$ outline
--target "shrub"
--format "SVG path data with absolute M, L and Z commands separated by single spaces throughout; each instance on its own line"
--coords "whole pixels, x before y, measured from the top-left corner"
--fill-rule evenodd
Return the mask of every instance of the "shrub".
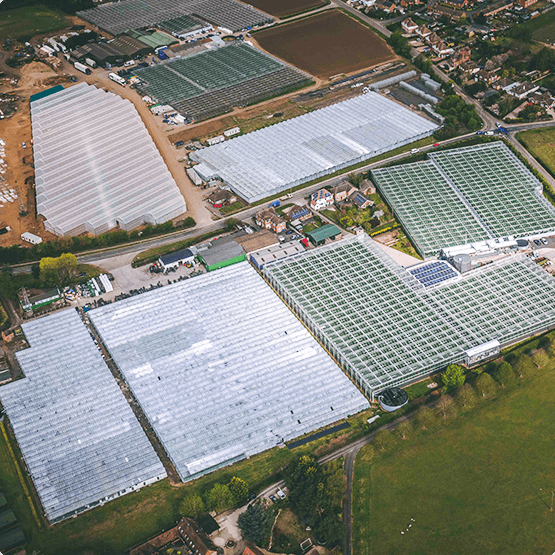
M 465 380 L 465 376 L 464 369 L 462 366 L 455 364 L 450 364 L 447 368 L 442 374 L 442 380 L 447 390 L 460 388 L 464 384 Z

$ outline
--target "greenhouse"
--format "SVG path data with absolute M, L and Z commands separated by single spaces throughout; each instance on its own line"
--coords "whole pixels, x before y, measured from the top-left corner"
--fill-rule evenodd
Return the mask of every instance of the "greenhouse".
M 69 309 L 22 325 L 31 348 L 15 353 L 25 377 L 0 388 L 0 398 L 8 416 L 24 459 L 48 519 L 52 524 L 166 477 L 164 468 L 108 368 L 76 310 Z
M 91 320 L 141 406 L 182 479 L 186 481 L 342 419 L 368 407 L 368 402 L 306 329 L 249 264 L 243 262 L 219 270 L 90 311 Z
M 366 394 L 370 397 L 388 387 L 405 385 L 455 362 L 462 363 L 466 357 L 466 350 L 496 339 L 503 346 L 555 326 L 555 306 L 551 300 L 555 294 L 555 279 L 524 256 L 517 255 L 461 275 L 453 275 L 426 285 L 395 262 L 366 235 L 333 243 L 265 266 L 264 274 L 276 290 Z
M 393 101 L 373 92 L 369 92 L 336 104 L 241 136 L 190 154 L 191 159 L 199 163 L 194 170 L 206 181 L 219 177 L 246 201 L 253 202 L 284 191 L 306 182 L 335 172 L 430 135 L 437 129 L 437 125 Z
M 527 237 L 555 231 L 555 210 L 543 196 L 541 184 L 510 150 L 500 141 L 471 147 L 447 150 L 429 154 L 430 160 L 371 171 L 373 178 L 379 190 L 422 256 L 434 256 L 443 248 L 508 236 Z
M 36 186 L 37 213 L 45 218 L 45 228 L 58 236 L 77 235 L 87 232 L 97 235 L 116 227 L 129 231 L 144 223 L 159 224 L 177 217 L 187 211 L 184 199 L 134 106 L 129 101 L 85 83 L 81 83 L 31 103 L 31 108 Z
M 185 15 L 193 15 L 228 31 L 233 32 L 273 22 L 273 18 L 264 13 L 236 0 L 123 0 L 118 2 L 101 5 L 88 10 L 77 12 L 77 16 L 95 25 L 113 35 L 118 35 L 130 29 L 140 29 L 157 26 L 159 23 Z
M 164 104 L 170 104 L 187 117 L 196 121 L 214 116 L 240 106 L 268 98 L 313 82 L 310 76 L 244 43 L 236 44 L 232 43 L 214 50 L 201 52 L 160 65 L 139 70 L 135 73 L 143 83 L 140 87 L 141 91 Z

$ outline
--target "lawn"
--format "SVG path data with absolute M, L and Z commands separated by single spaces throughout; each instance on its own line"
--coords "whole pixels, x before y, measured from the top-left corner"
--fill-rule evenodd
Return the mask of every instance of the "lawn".
M 551 359 L 538 376 L 527 382 L 520 381 L 512 389 L 500 390 L 495 398 L 487 400 L 442 427 L 437 426 L 427 431 L 416 431 L 404 442 L 369 462 L 371 449 L 365 448 L 360 452 L 355 465 L 353 543 L 356 555 L 401 553 L 408 554 L 447 554 L 512 553 L 536 555 L 552 553 L 555 545 L 555 512 L 550 512 L 551 491 L 555 489 L 555 468 L 553 464 L 553 438 L 555 434 L 555 414 L 552 409 L 555 392 L 555 361 Z
M 522 132 L 517 135 L 518 140 L 525 146 L 534 157 L 538 159 L 543 166 L 548 169 L 551 174 L 555 176 L 555 128 L 549 128 Z
M 555 10 L 551 10 L 551 11 L 536 18 L 530 20 L 523 25 L 532 30 L 532 35 L 534 39 L 540 42 L 548 42 L 552 45 L 555 41 Z
M 60 13 L 52 10 L 43 6 L 28 6 L 6 11 L 0 13 L 0 42 L 2 43 L 8 38 L 12 39 L 22 36 L 31 36 L 52 31 L 66 27 L 66 18 Z
M 242 210 L 244 207 L 243 203 L 239 201 L 238 201 L 231 204 L 224 206 L 220 208 L 220 212 L 225 216 L 229 215 L 235 212 Z

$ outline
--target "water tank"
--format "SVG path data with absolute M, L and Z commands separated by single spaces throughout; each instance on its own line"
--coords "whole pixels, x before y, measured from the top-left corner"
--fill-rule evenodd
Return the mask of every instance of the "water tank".
M 529 241 L 524 239 L 517 239 L 516 243 L 519 250 L 526 250 L 529 246 Z
M 384 391 L 378 395 L 378 399 L 380 406 L 384 411 L 388 412 L 392 412 L 400 408 L 408 403 L 408 397 L 407 393 L 403 390 L 399 388 L 391 388 Z
M 460 273 L 464 273 L 471 270 L 471 256 L 467 254 L 458 254 L 453 257 L 452 262 L 454 266 Z

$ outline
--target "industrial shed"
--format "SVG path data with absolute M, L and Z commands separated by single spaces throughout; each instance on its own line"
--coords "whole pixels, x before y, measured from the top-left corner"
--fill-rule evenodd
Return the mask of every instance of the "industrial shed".
M 127 57 L 125 53 L 123 52 L 112 43 L 92 43 L 77 47 L 73 52 L 72 55 L 81 62 L 87 58 L 93 59 L 100 67 L 107 67 L 116 64 L 122 63 Z
M 162 47 L 167 47 L 180 43 L 176 38 L 160 31 L 144 32 L 146 31 L 129 30 L 128 34 L 140 42 L 151 50 Z
M 335 422 L 368 407 L 368 402 L 279 298 L 249 264 L 245 262 L 89 311 L 91 319 L 183 480 L 189 480 Z
M 228 240 L 226 237 L 212 242 L 212 246 L 200 254 L 200 257 L 209 272 L 235 264 L 246 260 L 246 253 L 242 246 L 233 240 Z
M 31 347 L 15 354 L 26 378 L 0 387 L 0 398 L 8 416 L 23 456 L 48 520 L 54 523 L 166 477 L 166 472 L 76 310 L 70 309 L 23 324 L 22 328 Z
M 221 179 L 231 187 L 240 197 L 252 202 L 283 192 L 306 182 L 329 174 L 430 135 L 437 129 L 437 125 L 393 101 L 373 92 L 356 97 L 277 124 L 241 136 L 190 154 L 190 159 L 199 163 L 194 169 L 204 180 Z
M 306 233 L 306 235 L 313 244 L 317 246 L 323 245 L 327 239 L 335 240 L 337 238 L 342 236 L 341 231 L 338 227 L 332 224 L 326 224 L 322 226 Z
M 122 34 L 112 40 L 109 44 L 115 47 L 127 57 L 125 58 L 133 58 L 140 57 L 153 52 L 154 48 L 150 45 L 127 34 Z
M 524 255 L 511 256 L 460 275 L 443 276 L 441 268 L 436 268 L 439 280 L 435 283 L 423 283 L 424 271 L 415 275 L 399 265 L 365 234 L 342 240 L 265 266 L 264 273 L 272 285 L 360 387 L 371 397 L 389 387 L 406 385 L 433 372 L 441 370 L 451 363 L 465 363 L 468 351 L 479 346 L 478 353 L 492 352 L 481 347 L 495 340 L 503 347 L 555 327 L 555 279 Z
M 72 236 L 87 232 L 97 235 L 116 227 L 130 231 L 143 223 L 158 224 L 172 219 L 186 212 L 185 201 L 135 108 L 129 101 L 85 83 L 81 83 L 31 103 L 31 107 L 36 185 L 37 213 L 45 218 L 45 228 L 59 236 Z

